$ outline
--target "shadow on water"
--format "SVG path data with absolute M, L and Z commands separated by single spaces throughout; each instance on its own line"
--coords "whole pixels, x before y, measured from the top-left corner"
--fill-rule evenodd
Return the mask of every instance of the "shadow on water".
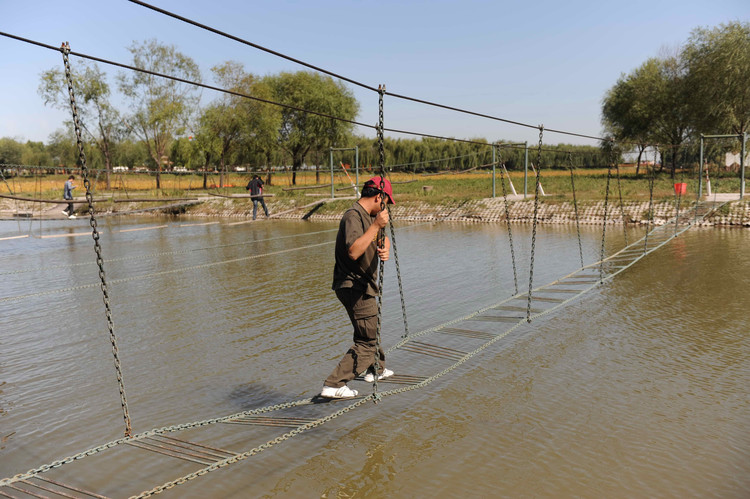
M 257 382 L 253 382 L 235 386 L 227 395 L 228 400 L 239 409 L 244 411 L 266 406 L 280 404 L 288 402 L 295 399 L 291 393 L 283 393 L 275 390 L 265 384 Z
M 232 404 L 240 410 L 245 411 L 251 410 L 262 407 L 286 403 L 299 399 L 292 394 L 277 391 L 262 383 L 249 383 L 238 385 L 230 391 L 227 398 Z M 355 397 L 343 399 L 334 399 L 321 397 L 318 393 L 310 398 L 312 404 L 325 404 L 341 402 L 349 402 L 361 399 L 366 395 L 360 395 Z

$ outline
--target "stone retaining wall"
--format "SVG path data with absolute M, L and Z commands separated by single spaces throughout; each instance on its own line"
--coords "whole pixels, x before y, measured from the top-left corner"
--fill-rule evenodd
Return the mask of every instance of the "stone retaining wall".
M 393 206 L 391 211 L 394 219 L 409 221 L 447 221 L 496 223 L 505 221 L 505 208 L 503 198 L 487 198 L 467 201 L 453 201 L 446 205 L 436 205 L 425 202 L 403 202 Z M 186 214 L 193 216 L 248 218 L 252 213 L 252 203 L 246 199 L 209 198 L 200 204 L 187 208 Z M 739 226 L 750 227 L 750 203 L 744 200 L 731 202 L 707 217 L 700 225 L 711 226 Z M 607 222 L 614 224 L 631 223 L 644 224 L 648 222 L 649 202 L 627 202 L 621 210 L 618 202 L 610 202 L 607 208 Z M 538 222 L 548 224 L 562 224 L 575 223 L 575 209 L 571 202 L 549 202 L 541 199 L 538 209 Z M 274 218 L 289 219 L 299 219 L 312 208 L 296 209 L 292 201 L 274 199 L 267 202 L 270 211 Z M 604 219 L 604 202 L 579 203 L 578 210 L 581 224 L 601 225 Z M 516 223 L 528 223 L 533 220 L 534 200 L 509 202 L 510 221 Z M 39 213 L 39 206 L 28 203 L 3 200 L 0 204 L 0 211 L 5 219 L 10 218 L 25 210 L 35 216 Z M 676 214 L 675 202 L 661 202 L 653 206 L 653 223 L 659 225 L 664 223 Z M 154 206 L 154 203 L 117 203 L 117 212 L 125 212 Z M 308 218 L 312 220 L 338 220 L 342 213 L 315 213 Z M 54 207 L 48 210 L 50 217 L 59 216 L 59 207 Z M 682 213 L 691 208 L 693 203 L 685 203 L 679 208 Z
M 446 206 L 437 206 L 419 202 L 396 204 L 391 210 L 394 219 L 413 221 L 448 221 L 496 223 L 505 221 L 505 206 L 502 198 L 492 198 L 461 202 L 456 202 Z M 624 219 L 626 223 L 648 224 L 649 202 L 629 202 L 620 208 L 619 203 L 610 203 L 607 207 L 607 223 L 622 224 Z M 748 202 L 735 201 L 707 218 L 700 225 L 730 225 L 750 227 L 750 207 Z M 576 222 L 575 208 L 571 202 L 553 203 L 541 202 L 538 207 L 537 218 L 539 223 L 554 224 L 571 224 Z M 578 216 L 581 224 L 601 225 L 604 219 L 604 201 L 599 202 L 580 203 L 578 207 Z M 534 200 L 509 202 L 510 222 L 526 223 L 533 222 Z M 677 214 L 675 203 L 665 202 L 653 205 L 653 223 L 660 226 Z M 313 215 L 309 219 L 338 219 L 340 214 Z M 299 214 L 289 214 L 279 218 L 299 218 Z M 683 213 L 694 205 L 681 206 L 679 210 Z

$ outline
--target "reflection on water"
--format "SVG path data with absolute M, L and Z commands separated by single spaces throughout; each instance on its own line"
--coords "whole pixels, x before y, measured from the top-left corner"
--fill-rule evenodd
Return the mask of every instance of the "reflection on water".
M 175 489 L 177 497 L 317 496 L 702 497 L 747 497 L 750 493 L 750 344 L 745 319 L 749 305 L 750 235 L 746 231 L 713 229 L 688 232 L 613 280 L 563 309 L 518 330 L 429 387 L 367 405 L 252 458 Z M 181 227 L 175 221 L 109 221 L 102 233 L 113 313 L 134 431 L 209 418 L 314 395 L 350 341 L 348 319 L 330 289 L 335 223 L 266 222 L 234 226 L 216 225 Z M 2 298 L 35 295 L 0 302 L 0 477 L 6 477 L 122 436 L 123 423 L 91 237 L 5 240 L 0 245 Z M 398 225 L 397 244 L 410 330 L 415 332 L 465 315 L 513 294 L 513 270 L 505 228 L 500 225 Z M 577 268 L 578 250 L 575 227 L 540 227 L 536 247 L 534 284 L 548 282 Z M 385 347 L 397 342 L 404 329 L 394 262 L 387 263 L 383 326 Z M 513 227 L 520 287 L 528 286 L 530 227 Z M 116 497 L 124 496 L 125 483 L 80 466 L 75 476 Z M 235 452 L 257 446 L 242 430 L 222 436 L 213 428 L 200 436 Z M 583 228 L 584 258 L 588 264 L 598 258 L 601 231 Z M 191 467 L 150 474 L 134 493 L 189 472 Z M 607 230 L 610 249 L 622 245 L 622 231 Z M 388 366 L 412 374 L 395 352 Z M 82 227 L 47 227 L 47 231 L 85 231 Z M 125 232 L 120 229 L 163 225 L 167 228 Z M 129 464 L 123 456 L 110 469 Z M 633 229 L 627 239 L 633 240 L 642 233 Z

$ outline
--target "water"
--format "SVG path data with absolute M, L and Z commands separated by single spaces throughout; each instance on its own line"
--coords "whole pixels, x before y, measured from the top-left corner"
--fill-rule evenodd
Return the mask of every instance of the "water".
M 171 497 L 491 497 L 750 497 L 750 344 L 746 322 L 750 277 L 749 232 L 740 230 L 692 230 L 585 297 L 516 331 L 428 387 L 368 404 L 248 459 L 166 492 Z M 150 219 L 102 221 L 102 243 L 113 316 L 134 432 L 199 420 L 313 396 L 350 343 L 348 318 L 330 290 L 335 223 L 269 222 L 235 225 Z M 34 237 L 0 242 L 0 479 L 121 437 L 124 426 L 91 236 L 40 238 L 40 227 L 1 221 L 0 238 L 32 232 Z M 397 246 L 411 333 L 460 317 L 513 294 L 513 273 L 505 226 L 479 224 L 400 225 Z M 116 497 L 125 497 L 199 469 L 194 463 L 175 464 L 156 454 L 122 446 L 45 474 Z M 574 227 L 543 226 L 537 234 L 534 284 L 546 283 L 578 268 L 578 244 Z M 185 432 L 179 436 L 243 453 L 281 433 L 264 427 L 215 425 Z M 383 327 L 385 348 L 397 342 L 404 329 L 393 258 L 387 265 Z M 528 288 L 530 226 L 513 226 L 520 288 Z M 597 260 L 602 235 L 598 228 L 583 227 L 584 261 Z M 87 232 L 86 220 L 41 226 L 44 235 Z M 418 374 L 433 364 L 414 365 L 396 351 L 388 359 L 395 372 Z M 608 252 L 623 245 L 622 229 L 608 229 Z M 322 416 L 344 405 L 330 404 L 313 408 Z M 631 229 L 629 241 L 643 234 Z

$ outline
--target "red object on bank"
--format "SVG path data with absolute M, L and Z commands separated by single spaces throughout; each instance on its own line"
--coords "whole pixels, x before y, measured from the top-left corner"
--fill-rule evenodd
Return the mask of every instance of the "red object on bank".
M 686 194 L 687 190 L 687 183 L 676 183 L 674 184 L 675 194 L 678 195 L 682 195 Z

